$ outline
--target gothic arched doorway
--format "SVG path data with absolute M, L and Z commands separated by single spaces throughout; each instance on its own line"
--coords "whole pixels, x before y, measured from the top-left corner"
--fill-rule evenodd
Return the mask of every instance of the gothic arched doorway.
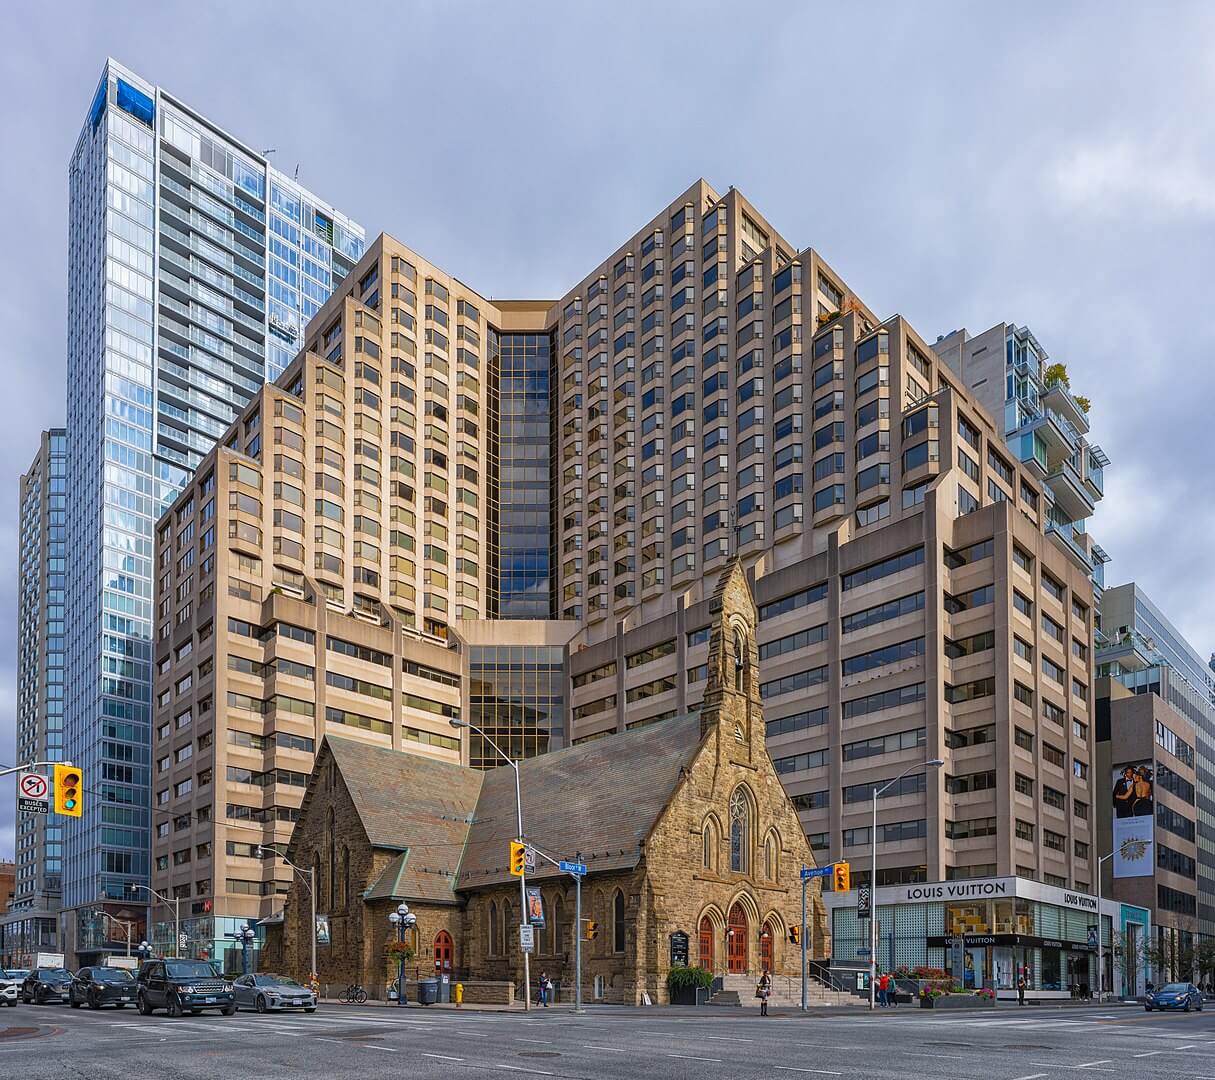
M 702 968 L 710 972 L 714 972 L 714 939 L 713 924 L 709 916 L 705 914 L 700 921 L 699 928 L 699 963 Z
M 736 901 L 730 909 L 727 921 L 727 971 L 733 974 L 746 974 L 747 967 L 748 920 L 741 903 Z
M 775 928 L 770 919 L 762 928 L 760 936 L 760 963 L 761 969 L 772 971 L 774 966 L 773 962 L 774 956 Z
M 434 964 L 436 972 L 450 974 L 453 967 L 453 940 L 446 930 L 439 930 L 434 939 Z

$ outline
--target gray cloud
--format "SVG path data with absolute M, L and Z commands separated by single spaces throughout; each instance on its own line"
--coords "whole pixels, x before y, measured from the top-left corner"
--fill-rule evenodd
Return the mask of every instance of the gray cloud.
M 1138 579 L 1201 651 L 1215 646 L 1207 477 L 1213 459 L 1206 423 L 1215 385 L 1210 340 L 1199 319 L 1210 303 L 1215 135 L 1211 113 L 1215 7 L 1173 3 L 1167 16 L 1133 3 L 997 6 L 951 3 L 822 5 L 619 2 L 613 5 L 452 3 L 365 4 L 351 19 L 314 0 L 290 8 L 232 3 L 147 5 L 116 0 L 106 5 L 27 5 L 8 13 L 9 58 L 0 73 L 6 108 L 7 169 L 0 171 L 11 253 L 0 269 L 6 397 L 21 403 L 0 431 L 0 461 L 14 518 L 0 528 L 0 696 L 0 761 L 12 757 L 16 480 L 35 450 L 38 430 L 63 420 L 67 163 L 107 52 L 162 85 L 255 147 L 276 147 L 276 162 L 375 231 L 387 230 L 490 296 L 556 296 L 697 176 L 744 190 L 793 244 L 816 246 L 879 313 L 902 312 L 929 339 L 963 324 L 978 331 L 1003 318 L 1027 324 L 1094 403 L 1094 435 L 1114 461 L 1093 531 L 1113 558 L 1109 581 Z M 12 788 L 0 789 L 0 852 L 11 848 Z

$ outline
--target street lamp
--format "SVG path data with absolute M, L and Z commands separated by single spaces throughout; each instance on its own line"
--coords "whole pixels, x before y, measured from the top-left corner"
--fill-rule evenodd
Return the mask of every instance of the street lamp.
M 458 718 L 452 718 L 448 721 L 453 728 L 467 728 L 478 733 L 493 750 L 514 770 L 517 817 L 517 838 L 519 843 L 525 843 L 524 837 L 519 770 L 518 764 L 502 751 L 500 747 L 479 726 Z M 529 1012 L 531 994 L 529 953 L 523 950 L 524 995 L 524 1010 Z M 526 922 L 528 909 L 525 882 L 525 875 L 519 875 L 521 902 L 521 917 Z M 582 929 L 580 925 L 575 931 L 581 935 Z
M 152 946 L 146 940 L 142 940 L 137 947 L 136 951 L 142 963 L 148 962 L 151 958 L 153 954 Z
M 181 939 L 180 920 L 180 912 L 179 908 L 180 898 L 171 898 L 164 896 L 148 886 L 134 883 L 128 883 L 128 888 L 134 893 L 141 889 L 146 890 L 149 894 L 167 905 L 172 904 L 175 914 L 175 930 L 173 948 L 175 958 L 180 958 Z M 151 922 L 149 913 L 149 924 Z
M 401 947 L 398 952 L 397 1004 L 402 1007 L 407 1004 L 405 989 L 405 961 L 404 946 L 406 930 L 416 928 L 416 915 L 410 912 L 408 905 L 403 902 L 395 910 L 389 913 L 388 920 L 397 932 L 397 941 Z
M 129 921 L 121 920 L 101 909 L 97 909 L 96 914 L 116 924 L 123 929 L 126 937 L 127 947 L 126 954 L 129 958 L 132 954 L 132 932 L 135 924 Z
M 1101 909 L 1103 896 L 1102 864 L 1111 859 L 1118 853 L 1117 849 L 1103 856 L 1099 856 L 1097 863 L 1097 897 L 1098 901 L 1097 916 L 1098 987 L 1097 991 L 1098 1003 L 1103 1002 L 1104 988 L 1104 952 Z M 1153 839 L 1144 840 L 1145 845 L 1150 845 L 1154 843 Z
M 876 888 L 877 860 L 876 856 L 877 834 L 877 805 L 879 797 L 888 789 L 904 777 L 922 770 L 941 767 L 945 764 L 943 759 L 932 759 L 910 767 L 880 787 L 874 787 L 872 795 L 871 853 L 870 898 L 870 948 L 869 1009 L 875 1009 L 875 986 L 877 970 L 877 899 Z
M 315 867 L 311 867 L 305 870 L 293 863 L 273 847 L 266 845 L 259 845 L 256 849 L 257 857 L 264 857 L 265 852 L 276 855 L 303 878 L 306 874 L 305 882 L 310 896 L 311 920 L 311 957 L 310 980 L 316 990 L 319 979 L 317 968 L 317 925 L 315 875 Z

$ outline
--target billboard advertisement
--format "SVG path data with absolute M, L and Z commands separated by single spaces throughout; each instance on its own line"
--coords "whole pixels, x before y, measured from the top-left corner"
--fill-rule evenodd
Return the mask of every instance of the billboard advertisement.
M 1152 850 L 1155 809 L 1154 804 L 1154 775 L 1152 761 L 1126 764 L 1114 769 L 1112 778 L 1113 836 L 1113 877 L 1120 878 L 1151 876 L 1154 871 L 1155 854 Z
M 528 887 L 526 891 L 527 903 L 527 923 L 534 927 L 542 928 L 546 925 L 541 890 L 537 887 Z

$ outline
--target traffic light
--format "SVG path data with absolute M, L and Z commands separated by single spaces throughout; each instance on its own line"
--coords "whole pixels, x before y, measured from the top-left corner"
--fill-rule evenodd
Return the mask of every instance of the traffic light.
M 846 862 L 838 862 L 833 864 L 833 887 L 835 892 L 846 892 L 850 891 L 850 864 Z
M 598 922 L 591 920 L 585 920 L 585 936 L 586 940 L 594 940 L 598 935 Z
M 789 928 L 789 942 L 796 945 L 801 943 L 801 929 L 800 925 L 794 925 Z
M 57 763 L 54 767 L 53 781 L 54 787 L 54 811 L 60 815 L 82 817 L 82 772 L 78 767 Z
M 510 875 L 523 877 L 525 873 L 526 857 L 526 846 L 520 842 L 510 842 Z

